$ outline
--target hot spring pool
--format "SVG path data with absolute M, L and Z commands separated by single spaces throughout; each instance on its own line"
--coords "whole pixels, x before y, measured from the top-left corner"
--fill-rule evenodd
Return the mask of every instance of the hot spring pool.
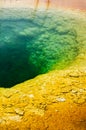
M 0 9 L 0 86 L 3 87 L 11 87 L 16 84 L 20 83 L 26 80 L 33 78 L 38 75 L 41 74 L 49 72 L 50 70 L 57 69 L 63 69 L 71 64 L 77 57 L 81 51 L 82 46 L 81 41 L 85 36 L 83 33 L 84 31 L 86 34 L 86 20 L 82 19 L 72 12 L 57 10 L 59 11 L 54 11 L 48 10 L 47 12 L 40 10 L 36 11 L 38 12 L 34 12 L 34 10 L 30 9 L 24 9 L 20 10 L 14 9 L 7 9 L 9 10 Z

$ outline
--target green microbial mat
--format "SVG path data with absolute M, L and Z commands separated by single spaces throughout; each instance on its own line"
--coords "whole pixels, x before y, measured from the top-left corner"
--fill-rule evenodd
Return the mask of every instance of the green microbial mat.
M 26 80 L 33 78 L 38 75 L 41 74 L 49 72 L 50 70 L 57 69 L 63 69 L 71 64 L 75 59 L 80 52 L 80 44 L 77 37 L 78 37 L 78 30 L 80 29 L 79 24 L 82 24 L 80 23 L 85 21 L 81 20 L 75 16 L 69 14 L 68 12 L 60 11 L 54 12 L 56 11 L 47 11 L 47 12 L 40 10 L 36 12 L 34 10 L 30 9 L 24 9 L 20 10 L 14 9 L 1 9 L 0 12 L 0 86 L 3 87 L 11 87 L 16 84 L 20 83 Z

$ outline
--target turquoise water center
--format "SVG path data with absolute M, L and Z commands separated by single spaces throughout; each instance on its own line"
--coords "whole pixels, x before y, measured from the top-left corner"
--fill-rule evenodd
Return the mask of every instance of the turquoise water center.
M 50 10 L 46 12 L 42 10 L 35 11 L 31 9 L 0 9 L 0 86 L 3 87 L 11 87 L 16 84 L 20 83 L 26 80 L 33 78 L 38 75 L 46 73 L 54 69 L 63 69 L 71 64 L 75 59 L 80 52 L 80 44 L 78 38 L 79 22 L 81 25 L 81 20 L 75 15 L 71 14 L 67 11 L 60 11 L 62 10 L 54 11 Z

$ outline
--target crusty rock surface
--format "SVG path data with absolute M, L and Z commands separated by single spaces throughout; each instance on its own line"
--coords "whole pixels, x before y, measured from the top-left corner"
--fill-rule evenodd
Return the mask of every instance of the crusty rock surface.
M 86 128 L 86 68 L 75 69 L 71 68 L 70 69 L 58 71 L 55 70 L 50 72 L 46 74 L 40 75 L 33 79 L 17 85 L 9 89 L 0 88 L 0 130 L 77 130 L 85 130 Z

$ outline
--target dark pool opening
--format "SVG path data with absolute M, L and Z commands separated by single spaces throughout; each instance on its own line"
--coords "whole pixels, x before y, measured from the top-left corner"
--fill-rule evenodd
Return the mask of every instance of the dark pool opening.
M 76 30 L 70 27 L 72 26 L 70 26 L 72 23 L 70 19 L 70 25 L 68 25 L 69 18 L 62 17 L 64 16 L 58 12 L 58 17 L 48 14 L 47 14 L 45 18 L 44 15 L 39 12 L 35 18 L 34 20 L 32 17 L 25 18 L 27 17 L 22 18 L 23 15 L 19 17 L 13 17 L 15 11 L 14 9 L 13 15 L 12 13 L 9 17 L 6 15 L 1 17 L 0 20 L 0 87 L 7 87 L 5 88 L 11 87 L 17 84 L 27 80 L 31 79 L 40 74 L 43 74 L 53 69 L 62 69 L 73 61 L 78 54 L 78 44 L 76 39 L 77 35 Z M 9 15 L 9 10 L 8 13 Z

